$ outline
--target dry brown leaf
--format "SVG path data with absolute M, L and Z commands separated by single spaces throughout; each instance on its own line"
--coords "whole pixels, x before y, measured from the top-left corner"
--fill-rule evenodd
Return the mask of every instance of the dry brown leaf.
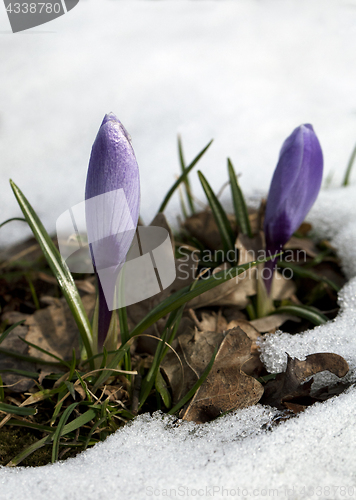
M 228 325 L 227 320 L 222 316 L 221 309 L 217 315 L 215 312 L 201 312 L 201 320 L 198 319 L 193 309 L 189 309 L 189 313 L 195 324 L 200 331 L 205 331 L 222 332 L 228 329 L 227 327 Z
M 238 327 L 227 332 L 221 344 L 215 359 L 214 364 L 207 378 L 197 391 L 182 418 L 188 421 L 193 421 L 197 423 L 203 423 L 213 419 L 225 412 L 246 407 L 257 403 L 263 394 L 263 387 L 257 380 L 247 375 L 242 371 L 242 367 L 249 358 L 251 349 L 251 339 Z M 205 358 L 204 361 L 210 361 Z
M 288 359 L 286 372 L 281 373 L 273 380 L 268 382 L 265 387 L 265 392 L 263 397 L 261 403 L 270 405 L 280 409 L 286 408 L 284 402 L 295 402 L 294 399 L 309 396 L 313 378 L 304 383 L 307 378 L 317 373 L 324 371 L 328 371 L 334 374 L 340 378 L 345 376 L 349 369 L 348 365 L 344 358 L 334 353 L 316 353 L 307 356 L 305 360 L 301 361 L 288 355 Z
M 1 319 L 2 322 L 6 321 L 8 325 L 11 325 L 15 323 L 20 321 L 25 320 L 31 315 L 23 313 L 22 313 L 18 311 L 9 311 L 2 314 Z
M 257 341 L 262 338 L 259 332 L 249 321 L 245 320 L 233 320 L 228 324 L 227 329 L 228 330 L 238 327 L 242 329 L 250 339 L 252 341 L 251 346 L 250 353 L 250 357 L 243 366 L 243 371 L 248 375 L 259 376 L 262 372 L 264 370 L 264 366 L 260 359 L 260 355 L 258 349 Z
M 5 340 L 1 343 L 1 347 L 7 350 L 15 352 L 19 354 L 28 354 L 28 346 L 19 337 L 25 338 L 28 328 L 23 325 L 19 325 L 9 333 Z M 11 390 L 14 392 L 25 392 L 36 384 L 31 379 L 25 378 L 21 375 L 10 373 L 2 372 L 1 375 L 4 385 L 12 385 Z M 15 369 L 29 371 L 33 371 L 33 364 L 4 354 L 0 353 L 0 370 Z
M 37 311 L 27 319 L 25 324 L 28 328 L 25 339 L 30 342 L 40 347 L 65 360 L 71 359 L 73 347 L 79 358 L 79 338 L 78 329 L 71 312 L 67 304 L 63 298 L 48 307 Z M 85 295 L 82 299 L 85 310 L 89 313 L 94 309 L 95 299 L 95 295 Z M 43 353 L 32 347 L 29 347 L 29 355 L 48 361 L 53 361 L 53 358 Z
M 272 314 L 274 315 L 267 316 L 253 320 L 250 323 L 257 331 L 261 333 L 274 332 L 278 328 L 284 323 L 289 320 L 296 322 L 302 321 L 298 317 L 286 314 Z

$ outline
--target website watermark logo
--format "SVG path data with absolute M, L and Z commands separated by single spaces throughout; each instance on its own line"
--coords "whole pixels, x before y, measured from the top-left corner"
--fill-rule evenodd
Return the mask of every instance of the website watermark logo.
M 13 34 L 14 33 L 26 30 L 49 22 L 65 14 L 76 6 L 79 2 L 79 0 L 47 0 L 43 1 L 13 0 L 4 0 L 5 6 L 10 23 Z
M 168 287 L 176 279 L 176 270 L 173 249 L 169 233 L 165 228 L 153 226 L 136 226 L 132 221 L 128 203 L 123 189 L 118 189 L 89 199 L 72 207 L 60 215 L 56 223 L 57 235 L 60 253 L 70 270 L 75 273 L 94 273 L 93 261 L 103 290 L 108 309 L 112 310 L 133 304 L 154 296 Z M 119 211 L 120 217 L 117 226 L 105 225 L 108 215 Z M 87 229 L 87 220 L 92 222 Z

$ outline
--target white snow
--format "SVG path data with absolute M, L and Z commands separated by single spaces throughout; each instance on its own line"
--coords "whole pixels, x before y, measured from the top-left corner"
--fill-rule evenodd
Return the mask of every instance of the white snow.
M 142 184 L 142 212 L 146 221 L 153 217 L 160 200 L 179 171 L 176 149 L 176 133 L 181 132 L 188 161 L 212 138 L 216 139 L 200 166 L 216 189 L 226 180 L 226 156 L 230 156 L 241 176 L 241 187 L 251 195 L 267 191 L 280 146 L 296 125 L 312 122 L 323 146 L 326 173 L 334 171 L 334 188 L 322 192 L 309 217 L 321 236 L 327 236 L 337 246 L 349 281 L 340 294 L 341 312 L 335 321 L 293 337 L 284 333 L 269 336 L 261 347 L 263 359 L 271 371 L 283 369 L 287 352 L 301 358 L 312 352 L 329 351 L 343 355 L 350 365 L 348 380 L 356 381 L 356 222 L 354 205 L 356 186 L 337 189 L 356 138 L 355 50 L 356 46 L 356 0 L 270 0 L 137 2 L 81 0 L 77 7 L 63 17 L 31 31 L 12 35 L 4 11 L 0 6 L 0 56 L 1 78 L 0 139 L 1 221 L 20 214 L 7 182 L 11 176 L 31 201 L 48 228 L 53 231 L 56 218 L 70 206 L 82 200 L 89 151 L 104 113 L 114 111 L 131 133 L 141 170 Z M 103 443 L 69 461 L 40 468 L 0 469 L 0 499 L 74 499 L 217 498 L 310 498 L 333 499 L 356 497 L 355 449 L 356 431 L 355 420 L 356 392 L 353 387 L 345 393 L 322 404 L 316 404 L 301 415 L 270 430 L 269 425 L 274 412 L 259 405 L 222 418 L 208 425 L 173 424 L 169 418 L 142 416 Z M 26 235 L 20 222 L 0 229 L 1 246 L 20 239 Z M 168 207 L 173 220 L 179 204 L 175 198 Z M 332 380 L 332 376 L 318 376 L 317 384 Z M 194 190 L 204 199 L 194 179 Z

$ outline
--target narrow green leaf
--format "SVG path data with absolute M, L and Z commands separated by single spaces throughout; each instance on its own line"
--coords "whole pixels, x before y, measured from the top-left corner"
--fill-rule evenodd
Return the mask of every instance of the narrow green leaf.
M 178 191 L 179 196 L 180 200 L 181 209 L 183 216 L 184 220 L 188 218 L 188 213 L 186 208 L 182 191 L 181 186 L 179 186 Z
M 87 400 L 88 402 L 92 402 L 92 398 L 89 392 L 86 384 L 78 371 L 76 371 L 76 373 L 82 387 L 86 394 Z
M 53 435 L 53 436 L 52 460 L 51 458 L 52 463 L 56 462 L 58 459 L 59 444 L 65 424 L 73 411 L 79 403 L 73 403 L 67 408 L 66 409 L 63 414 L 59 421 L 58 425 Z
M 356 158 L 356 144 L 353 150 L 347 166 L 343 182 L 342 181 L 342 186 L 346 186 L 349 185 L 350 181 L 350 178 L 353 165 Z
M 194 202 L 192 197 L 190 184 L 188 176 L 186 176 L 184 180 L 186 194 L 189 206 L 192 214 L 196 211 L 195 210 Z M 183 174 L 184 174 L 186 170 L 186 166 L 184 158 L 182 143 L 181 138 L 182 137 L 178 136 L 178 147 L 180 163 L 181 169 Z
M 35 415 L 38 411 L 34 408 L 19 407 L 14 405 L 10 405 L 5 403 L 0 403 L 0 411 L 16 415 L 24 416 Z
M 50 436 L 46 436 L 28 447 L 20 453 L 13 458 L 7 465 L 9 467 L 13 467 L 18 465 L 22 461 L 30 455 L 37 450 L 50 443 L 51 441 L 51 434 Z
M 93 434 L 97 428 L 101 426 L 102 424 L 106 422 L 107 418 L 106 416 L 101 418 L 92 426 L 92 427 L 88 435 L 84 445 L 84 451 L 88 446 L 89 444 Z
M 218 347 L 216 347 L 209 363 L 205 369 L 202 375 L 199 379 L 182 399 L 167 413 L 170 414 L 175 414 L 193 397 L 196 392 L 206 379 L 209 374 L 212 367 L 213 366 L 218 349 Z
M 28 201 L 21 191 L 11 179 L 10 184 L 22 211 L 34 235 L 40 246 L 53 273 L 56 278 L 76 322 L 88 357 L 92 357 L 92 337 L 91 326 L 81 300 L 80 296 L 68 267 L 61 257 L 58 251 L 41 222 L 37 215 Z
M 142 334 L 147 328 L 166 315 L 184 305 L 192 299 L 201 294 L 235 277 L 256 264 L 266 262 L 282 254 L 280 254 L 261 260 L 252 262 L 219 272 L 205 280 L 196 282 L 195 288 L 191 290 L 191 284 L 176 292 L 152 309 L 148 315 L 139 322 L 131 332 L 131 339 L 135 336 Z M 108 365 L 108 369 L 103 372 L 97 380 L 93 389 L 94 393 L 107 378 L 111 375 L 110 368 L 115 368 L 123 358 L 125 354 L 130 348 L 130 341 L 117 350 L 116 354 Z
M 241 232 L 245 235 L 252 239 L 252 233 L 247 208 L 243 194 L 240 187 L 238 183 L 237 177 L 233 166 L 231 161 L 228 157 L 228 169 L 231 189 L 233 202 L 235 213 L 236 221 Z
M 51 427 L 44 425 L 32 422 L 30 422 L 27 420 L 10 419 L 5 425 L 16 426 L 24 427 L 38 430 L 42 432 L 47 432 L 51 433 L 53 430 Z
M 113 358 L 108 365 L 108 370 L 104 370 L 97 379 L 94 385 L 93 390 L 92 392 L 95 393 L 100 386 L 110 377 L 112 373 L 109 368 L 116 368 L 124 357 L 127 352 L 129 351 L 131 344 L 132 343 L 128 342 L 127 343 L 121 346 L 120 347 L 116 352 Z
M 4 354 L 7 356 L 13 357 L 18 359 L 21 360 L 27 361 L 31 363 L 46 364 L 44 365 L 58 366 L 63 365 L 63 361 L 59 362 L 46 361 L 36 357 L 20 354 L 16 352 L 2 348 L 0 346 L 0 353 Z
M 22 320 L 14 324 L 6 330 L 0 335 L 0 344 L 2 343 L 12 330 L 13 330 L 18 326 L 24 323 L 27 320 Z
M 67 393 L 67 390 L 64 388 L 63 390 L 62 387 L 66 386 L 65 385 L 64 383 L 60 385 L 62 390 L 58 393 L 57 399 L 57 403 L 54 409 L 54 411 L 51 418 L 50 424 L 51 428 L 55 422 L 60 412 L 64 401 L 62 401 L 64 397 Z
M 9 462 L 6 466 L 16 466 L 31 454 L 45 445 L 50 444 L 53 438 L 54 434 L 53 432 L 43 438 L 30 446 L 24 450 Z M 83 426 L 95 418 L 96 414 L 94 410 L 90 409 L 83 414 L 78 417 L 74 420 L 64 426 L 61 433 L 61 437 L 75 431 L 79 428 Z M 27 427 L 31 427 L 35 428 L 34 426 L 20 421 L 12 421 L 12 425 L 21 425 Z
M 198 162 L 208 149 L 212 143 L 213 141 L 212 139 L 207 145 L 194 159 L 185 169 L 185 170 L 182 174 L 176 181 L 168 192 L 161 205 L 159 208 L 158 212 L 163 212 L 167 205 L 171 197 L 180 184 L 187 178 L 187 176 L 193 168 Z
M 326 284 L 335 291 L 338 292 L 340 291 L 340 287 L 336 283 L 329 279 L 301 266 L 296 265 L 285 261 L 279 261 L 278 266 L 288 269 L 289 268 L 292 272 L 294 274 L 299 277 L 312 279 L 317 282 L 321 282 Z
M 67 380 L 70 381 L 71 381 L 73 377 L 76 370 L 77 359 L 76 358 L 76 352 L 74 347 L 72 350 L 72 360 L 71 362 L 69 375 Z
M 211 276 L 205 280 L 198 281 L 196 287 L 191 291 L 189 285 L 174 293 L 151 310 L 135 327 L 131 333 L 131 337 L 142 333 L 150 326 L 167 314 L 205 292 L 214 288 L 237 276 L 251 267 L 256 265 L 260 262 L 265 262 L 271 258 L 269 258 L 256 262 L 256 261 L 234 267 L 230 269 L 219 272 Z
M 66 381 L 64 383 L 73 399 L 75 400 L 76 398 L 75 390 L 74 388 L 74 384 L 72 382 Z
M 121 345 L 125 344 L 129 339 L 130 335 L 127 317 L 126 305 L 123 303 L 125 295 L 125 279 L 127 279 L 126 275 L 125 270 L 121 274 L 121 278 L 119 284 L 119 291 L 118 289 L 120 306 L 117 312 L 119 320 L 120 333 L 121 339 Z M 131 355 L 129 349 L 125 354 L 124 359 L 124 369 L 127 371 L 131 371 Z M 127 374 L 126 376 L 129 381 L 131 380 L 131 375 Z
M 162 375 L 160 370 L 158 370 L 156 376 L 155 383 L 155 387 L 157 391 L 160 395 L 166 408 L 169 409 L 171 406 L 171 398 L 170 393 L 167 387 L 167 385 Z
M 62 436 L 74 431 L 83 426 L 95 418 L 96 414 L 95 410 L 90 409 L 78 417 L 76 419 L 65 425 L 62 434 Z
M 235 237 L 226 213 L 221 205 L 219 201 L 208 182 L 202 173 L 198 171 L 199 178 L 206 195 L 215 220 L 218 227 L 224 249 L 225 253 L 231 250 L 235 252 Z
M 37 379 L 39 375 L 37 372 L 30 372 L 26 370 L 15 369 L 7 368 L 9 369 L 4 368 L 6 369 L 0 369 L 0 372 L 3 373 L 11 373 L 23 376 L 24 377 L 32 379 Z
M 26 274 L 26 279 L 28 283 L 32 297 L 36 310 L 39 310 L 40 308 L 39 300 L 34 286 L 30 276 L 29 274 Z
M 153 361 L 148 373 L 142 382 L 140 394 L 140 398 L 139 409 L 141 409 L 146 400 L 150 393 L 155 381 L 158 372 L 160 367 L 161 354 L 166 341 L 167 335 L 167 329 L 166 327 L 161 338 L 161 341 L 158 341 L 158 345 L 157 345 Z
M 25 218 L 24 218 L 12 217 L 14 218 L 10 218 L 6 220 L 0 224 L 0 228 L 7 224 L 8 223 L 14 221 L 20 221 L 27 222 Z
M 19 337 L 23 342 L 37 350 L 57 360 L 60 364 L 64 365 L 69 368 L 70 368 L 70 364 L 67 362 L 66 362 L 59 357 L 55 355 L 49 351 L 42 348 L 28 341 L 22 337 Z
M 290 314 L 308 320 L 315 325 L 321 325 L 325 323 L 330 320 L 325 315 L 316 309 L 312 307 L 308 306 L 296 305 L 291 305 L 287 306 L 283 306 L 278 308 L 270 314 Z

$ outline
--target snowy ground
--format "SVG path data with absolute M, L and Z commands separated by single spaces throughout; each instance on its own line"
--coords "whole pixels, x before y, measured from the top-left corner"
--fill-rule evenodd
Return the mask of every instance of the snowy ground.
M 355 52 L 356 46 L 356 0 L 270 0 L 138 2 L 81 0 L 78 6 L 63 17 L 29 32 L 11 34 L 4 9 L 0 8 L 0 144 L 1 220 L 20 214 L 7 183 L 10 176 L 23 190 L 51 231 L 58 216 L 70 206 L 82 200 L 90 147 L 105 112 L 114 111 L 131 133 L 141 170 L 143 216 L 149 222 L 177 172 L 176 133 L 181 132 L 188 161 L 213 137 L 215 142 L 200 166 L 216 187 L 226 180 L 226 156 L 230 156 L 241 175 L 241 186 L 250 194 L 267 190 L 281 143 L 297 124 L 312 122 L 323 146 L 326 173 L 334 171 L 334 186 L 339 185 L 356 136 Z M 97 447 L 72 460 L 38 469 L 0 470 L 0 499 L 83 499 L 106 498 L 121 499 L 170 498 L 314 498 L 331 499 L 356 497 L 356 476 L 354 464 L 356 433 L 355 421 L 356 391 L 351 388 L 348 393 L 308 409 L 305 413 L 271 431 L 265 430 L 272 414 L 258 405 L 202 427 L 186 424 L 171 429 L 169 420 L 144 416 Z M 356 381 L 356 254 L 355 187 L 323 191 L 309 219 L 338 246 L 349 282 L 340 294 L 342 309 L 337 320 L 295 337 L 283 334 L 267 338 L 262 349 L 265 362 L 272 371 L 284 368 L 286 352 L 301 357 L 312 352 L 331 351 L 343 355 L 350 364 L 349 380 Z M 2 247 L 25 236 L 21 222 L 0 230 Z M 179 203 L 174 199 L 168 209 L 173 218 Z

